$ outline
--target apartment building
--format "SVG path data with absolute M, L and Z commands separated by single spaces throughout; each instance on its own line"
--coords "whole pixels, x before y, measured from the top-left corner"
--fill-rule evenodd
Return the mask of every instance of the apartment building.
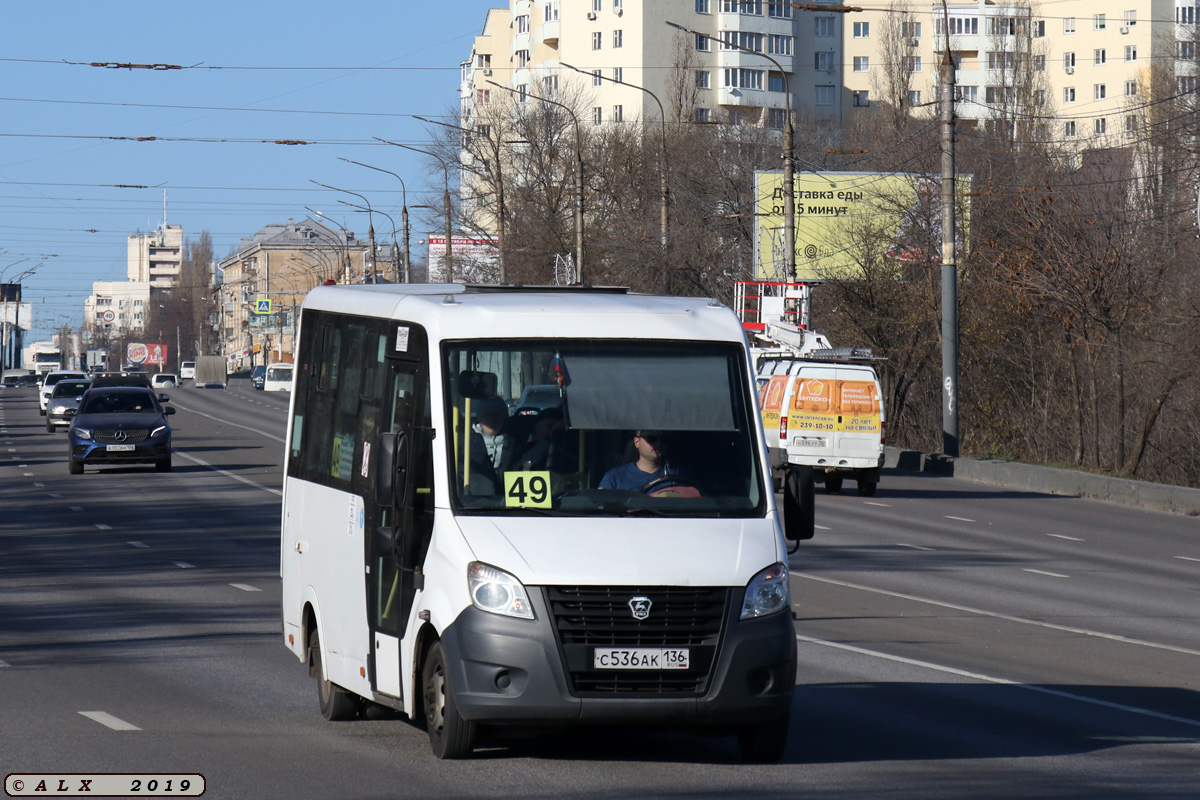
M 156 289 L 170 288 L 178 284 L 182 262 L 183 235 L 181 225 L 169 225 L 164 222 L 153 233 L 128 235 L 127 246 L 127 280 L 134 282 L 144 282 Z
M 1082 149 L 1124 146 L 1142 137 L 1139 113 L 1147 89 L 1168 93 L 1195 89 L 1196 32 L 1200 17 L 1196 0 L 1122 0 L 1118 2 L 1066 0 L 1040 4 L 950 1 L 944 13 L 940 3 L 928 5 L 897 3 L 889 8 L 846 15 L 844 35 L 845 90 L 842 101 L 846 121 L 870 114 L 876 105 L 904 103 L 915 116 L 936 114 L 939 78 L 947 37 L 956 69 L 957 113 L 962 125 L 987 125 L 998 119 L 1040 119 L 1048 136 Z M 1172 80 L 1172 87 L 1150 87 L 1155 80 Z
M 122 337 L 128 334 L 141 333 L 144 329 L 150 309 L 151 285 L 149 281 L 128 280 L 124 281 L 93 281 L 92 294 L 86 298 L 84 306 L 84 321 L 86 326 L 98 331 L 103 331 L 115 337 Z

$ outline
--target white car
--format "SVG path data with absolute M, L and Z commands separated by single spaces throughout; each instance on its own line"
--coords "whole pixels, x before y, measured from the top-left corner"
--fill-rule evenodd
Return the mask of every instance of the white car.
M 175 388 L 180 382 L 180 377 L 173 373 L 159 373 L 151 376 L 151 387 L 155 389 Z
M 61 380 L 66 379 L 87 379 L 88 376 L 84 373 L 79 371 L 53 371 L 46 374 L 39 388 L 39 397 L 40 415 L 45 416 L 48 402 L 53 391 L 54 385 Z
M 190 379 L 194 381 L 195 375 L 195 361 L 183 361 L 180 365 L 180 380 L 186 380 Z

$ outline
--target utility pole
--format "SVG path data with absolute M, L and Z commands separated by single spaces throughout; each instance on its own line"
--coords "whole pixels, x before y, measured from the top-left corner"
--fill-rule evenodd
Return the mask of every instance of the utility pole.
M 942 170 L 941 183 L 942 230 L 942 262 L 941 275 L 942 297 L 943 450 L 946 456 L 959 457 L 959 437 L 958 344 L 955 191 L 955 108 L 956 80 L 945 0 L 943 0 L 945 39 L 945 48 L 941 66 L 941 123 Z

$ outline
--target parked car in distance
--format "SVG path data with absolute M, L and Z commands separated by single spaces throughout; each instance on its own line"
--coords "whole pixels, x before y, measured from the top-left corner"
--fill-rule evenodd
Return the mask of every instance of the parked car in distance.
M 250 376 L 251 382 L 254 389 L 260 390 L 264 390 L 264 384 L 267 368 L 266 366 L 260 365 L 252 368 Z
M 267 365 L 263 386 L 263 391 L 291 391 L 293 384 L 293 364 L 280 362 Z
M 91 380 L 65 379 L 55 384 L 47 406 L 46 425 L 46 430 L 51 433 L 55 432 L 59 426 L 69 426 L 72 418 L 76 413 L 81 396 L 90 388 Z
M 83 372 L 77 371 L 58 370 L 47 373 L 44 377 L 40 386 L 39 397 L 40 415 L 45 416 L 47 405 L 55 384 L 61 380 L 66 379 L 86 379 L 87 375 Z
M 183 361 L 180 365 L 180 370 L 179 375 L 181 380 L 194 380 L 195 376 L 195 361 Z
M 180 378 L 174 373 L 159 373 L 152 376 L 150 380 L 151 388 L 158 389 L 174 388 L 178 386 L 180 382 Z
M 68 430 L 69 442 L 68 465 L 70 474 L 82 474 L 85 466 L 153 463 L 158 472 L 171 471 L 171 430 L 166 417 L 175 413 L 175 408 L 161 405 L 158 398 L 151 389 L 137 386 L 112 386 L 97 389 L 93 387 L 86 392 Z

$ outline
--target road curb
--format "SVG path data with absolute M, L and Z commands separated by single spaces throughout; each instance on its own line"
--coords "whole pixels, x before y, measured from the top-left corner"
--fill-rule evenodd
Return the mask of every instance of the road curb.
M 1200 489 L 1159 484 L 987 458 L 957 458 L 886 447 L 884 468 L 935 474 L 1016 490 L 1107 501 L 1146 509 L 1190 516 L 1200 516 Z

